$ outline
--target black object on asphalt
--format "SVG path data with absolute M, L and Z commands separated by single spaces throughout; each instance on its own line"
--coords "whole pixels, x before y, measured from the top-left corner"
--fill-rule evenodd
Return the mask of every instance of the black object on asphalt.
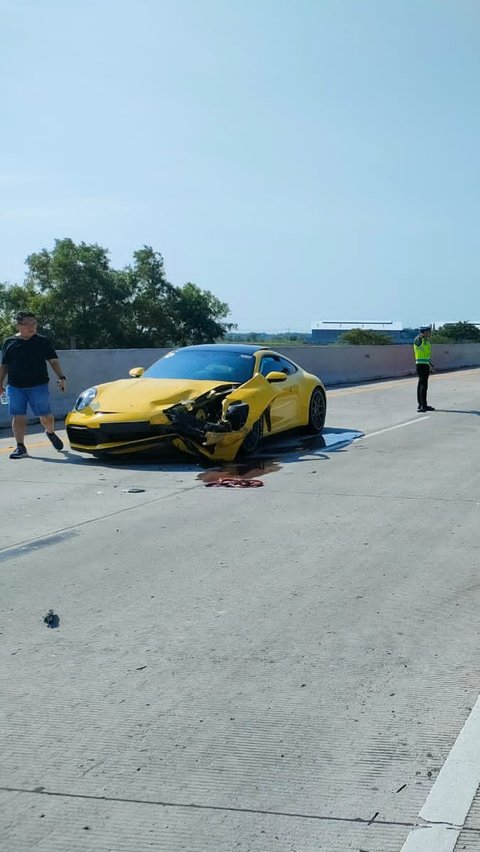
M 47 624 L 47 627 L 51 628 L 55 628 L 59 627 L 60 620 L 58 615 L 54 613 L 53 609 L 50 609 L 44 617 L 43 621 Z

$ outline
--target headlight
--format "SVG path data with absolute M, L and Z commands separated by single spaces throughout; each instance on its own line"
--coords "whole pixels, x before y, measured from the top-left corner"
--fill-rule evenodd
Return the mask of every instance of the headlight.
M 249 408 L 248 404 L 240 401 L 232 403 L 228 407 L 225 415 L 225 419 L 230 422 L 232 430 L 237 431 L 241 429 L 245 424 L 248 416 Z
M 97 388 L 93 387 L 82 392 L 77 399 L 75 405 L 75 410 L 79 411 L 83 410 L 90 405 L 90 404 L 97 395 Z

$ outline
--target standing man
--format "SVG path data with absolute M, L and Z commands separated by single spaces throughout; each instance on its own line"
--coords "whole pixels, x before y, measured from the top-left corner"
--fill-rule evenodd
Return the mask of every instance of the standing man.
M 418 378 L 417 392 L 418 412 L 423 412 L 436 410 L 433 407 L 427 404 L 427 393 L 429 376 L 433 366 L 431 362 L 431 326 L 424 326 L 419 329 L 420 333 L 415 339 L 413 344 Z
M 8 373 L 8 390 L 9 412 L 12 417 L 12 429 L 17 444 L 16 448 L 10 455 L 10 459 L 20 459 L 28 455 L 24 442 L 27 424 L 27 403 L 45 428 L 46 436 L 58 451 L 63 450 L 63 443 L 54 431 L 54 417 L 51 411 L 48 386 L 49 378 L 47 360 L 58 377 L 58 384 L 63 393 L 66 388 L 66 380 L 59 362 L 57 354 L 47 338 L 37 333 L 37 322 L 34 314 L 25 311 L 17 314 L 16 319 L 18 330 L 16 334 L 6 339 L 3 344 L 0 371 L 0 394 L 4 392 L 5 377 Z

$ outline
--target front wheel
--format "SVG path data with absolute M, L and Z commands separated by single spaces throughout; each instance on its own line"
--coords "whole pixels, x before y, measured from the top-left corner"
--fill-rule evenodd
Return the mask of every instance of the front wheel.
M 323 429 L 326 417 L 326 399 L 322 390 L 317 387 L 313 392 L 310 400 L 309 409 L 309 417 L 307 429 L 310 434 L 319 434 Z
M 239 452 L 240 455 L 246 456 L 255 453 L 263 437 L 263 418 L 261 418 L 254 423 L 251 430 L 245 438 Z

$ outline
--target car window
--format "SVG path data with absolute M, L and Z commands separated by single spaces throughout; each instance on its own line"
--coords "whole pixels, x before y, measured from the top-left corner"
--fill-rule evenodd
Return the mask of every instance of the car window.
M 261 358 L 259 372 L 264 376 L 273 371 L 279 372 L 283 372 L 287 375 L 291 375 L 297 371 L 296 366 L 286 359 L 276 355 L 268 355 Z
M 253 355 L 221 348 L 220 350 L 208 349 L 190 350 L 186 349 L 173 351 L 161 358 L 145 371 L 144 378 L 154 378 L 207 380 L 238 384 L 242 384 L 252 378 L 255 360 Z
M 282 357 L 280 359 L 281 365 L 280 370 L 285 373 L 291 375 L 297 372 L 297 367 L 291 362 L 287 359 Z
M 261 359 L 259 372 L 264 376 L 273 371 L 279 371 L 279 359 L 274 356 L 265 356 Z

